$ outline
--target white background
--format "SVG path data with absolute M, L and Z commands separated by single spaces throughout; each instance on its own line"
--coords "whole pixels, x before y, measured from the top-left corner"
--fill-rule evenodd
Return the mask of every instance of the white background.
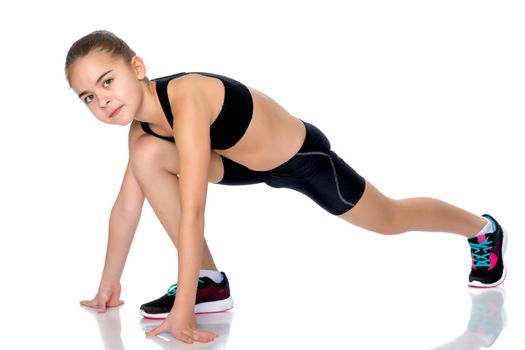
M 63 66 L 67 49 L 76 39 L 96 29 L 109 29 L 124 39 L 145 60 L 150 78 L 182 71 L 207 71 L 230 76 L 275 98 L 293 114 L 320 127 L 329 136 L 334 150 L 382 191 L 393 198 L 432 195 L 476 213 L 489 212 L 499 219 L 510 233 L 507 261 L 509 275 L 504 285 L 508 323 L 493 349 L 512 349 L 522 345 L 524 283 L 522 254 L 524 219 L 523 129 L 525 80 L 525 10 L 521 1 L 192 1 L 117 1 L 61 2 L 29 0 L 0 4 L 0 30 L 1 193 L 0 254 L 1 348 L 44 348 L 107 349 L 186 348 L 179 343 L 146 338 L 137 310 L 141 303 L 160 296 L 176 278 L 176 252 L 148 206 L 145 210 L 122 278 L 124 306 L 105 316 L 96 316 L 77 305 L 79 300 L 95 296 L 104 258 L 109 212 L 118 190 L 127 159 L 127 128 L 110 127 L 97 121 L 77 99 L 64 80 Z M 471 304 L 466 281 L 469 270 L 469 247 L 462 237 L 439 233 L 413 233 L 387 238 L 357 228 L 332 217 L 300 194 L 259 185 L 248 187 L 209 186 L 206 235 L 219 267 L 228 273 L 236 305 L 219 330 L 222 336 L 212 348 L 296 348 L 423 349 L 448 343 L 467 328 Z

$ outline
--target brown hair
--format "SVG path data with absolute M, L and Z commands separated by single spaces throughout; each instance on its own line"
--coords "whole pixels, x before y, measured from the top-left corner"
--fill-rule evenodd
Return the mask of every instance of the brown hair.
M 70 83 L 70 66 L 79 58 L 84 57 L 94 50 L 99 50 L 107 52 L 114 56 L 120 56 L 127 62 L 131 62 L 132 59 L 136 54 L 123 40 L 111 32 L 104 30 L 97 30 L 77 40 L 70 48 L 67 54 L 65 64 L 65 72 L 67 81 Z

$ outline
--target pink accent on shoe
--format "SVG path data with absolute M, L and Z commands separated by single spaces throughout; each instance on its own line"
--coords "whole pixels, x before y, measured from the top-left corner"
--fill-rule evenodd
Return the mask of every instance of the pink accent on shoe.
M 151 320 L 163 320 L 167 317 L 156 317 L 143 315 L 143 318 Z
M 478 236 L 478 244 L 480 244 L 484 242 L 486 238 L 486 237 L 485 235 L 482 235 Z
M 498 258 L 496 254 L 492 253 L 490 255 L 490 265 L 491 265 L 489 269 L 487 270 L 490 270 L 494 268 L 498 260 Z
M 197 312 L 194 314 L 213 314 L 226 312 L 232 309 L 233 308 L 227 308 L 227 309 L 215 311 L 209 312 Z
M 223 313 L 228 311 L 232 309 L 232 307 L 228 308 L 215 311 L 207 312 L 195 312 L 196 315 L 205 314 L 212 314 Z M 154 316 L 146 315 L 142 314 L 143 318 L 154 320 L 163 320 L 167 317 L 165 316 Z

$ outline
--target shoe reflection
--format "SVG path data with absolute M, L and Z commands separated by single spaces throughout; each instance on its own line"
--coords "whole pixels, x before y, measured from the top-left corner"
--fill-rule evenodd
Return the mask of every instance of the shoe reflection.
M 119 350 L 124 350 L 125 348 L 122 341 L 121 334 L 120 307 L 110 308 L 103 314 L 99 313 L 94 309 L 86 307 L 81 307 L 84 309 L 95 317 L 98 325 L 104 347 L 104 349 Z
M 504 308 L 505 293 L 502 288 L 479 289 L 470 287 L 469 291 L 472 303 L 470 319 L 465 331 L 457 337 L 448 343 L 433 349 L 436 350 L 475 350 L 492 346 L 496 341 L 506 324 L 506 316 Z
M 224 313 L 202 314 L 196 315 L 197 325 L 203 329 L 217 333 L 219 335 L 213 342 L 204 344 L 199 343 L 199 349 L 203 348 L 217 350 L 226 348 L 227 343 L 230 331 L 231 323 L 233 319 L 233 312 L 222 312 Z M 163 333 L 155 337 L 147 337 L 151 340 L 161 346 L 164 350 L 183 349 L 187 349 L 188 345 L 177 340 L 168 333 Z M 156 320 L 143 318 L 140 322 L 140 325 L 143 332 L 147 332 L 155 328 L 161 324 L 163 320 Z

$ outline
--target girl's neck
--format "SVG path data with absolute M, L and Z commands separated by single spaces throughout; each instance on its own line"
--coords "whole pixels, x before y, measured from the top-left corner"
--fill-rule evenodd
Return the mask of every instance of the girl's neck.
M 135 120 L 146 122 L 159 128 L 164 129 L 168 126 L 156 90 L 156 83 L 153 81 L 144 80 L 142 83 L 143 91 L 143 97 L 141 106 L 136 115 Z

